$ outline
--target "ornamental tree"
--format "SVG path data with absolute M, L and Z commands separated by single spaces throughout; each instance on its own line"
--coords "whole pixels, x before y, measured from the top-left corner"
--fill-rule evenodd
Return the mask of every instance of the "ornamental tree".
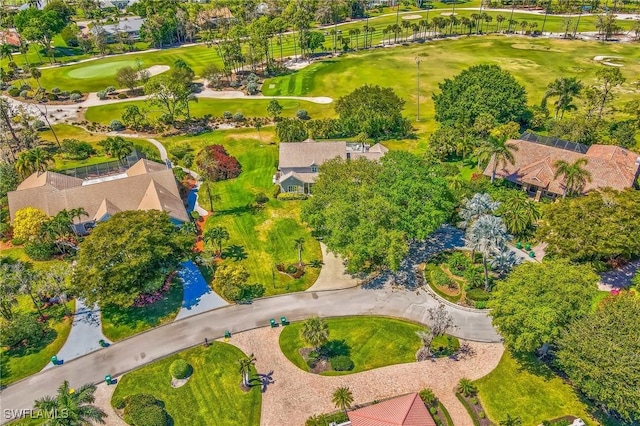
M 503 337 L 507 347 L 517 352 L 532 352 L 542 348 L 543 352 L 556 343 L 568 324 L 585 316 L 590 311 L 590 302 L 597 293 L 597 285 L 598 277 L 588 265 L 573 265 L 566 261 L 546 261 L 542 263 L 526 262 L 516 267 L 506 279 L 497 283 L 488 305 L 493 322 Z
M 207 179 L 211 181 L 217 181 L 231 179 L 237 177 L 242 172 L 242 167 L 236 158 L 228 154 L 222 145 L 215 144 L 206 147 L 199 152 L 196 157 L 196 164 L 202 175 Z
M 89 306 L 96 302 L 101 305 L 112 304 L 129 307 L 140 293 L 152 293 L 162 286 L 165 276 L 186 258 L 194 241 L 193 235 L 182 232 L 172 224 L 167 213 L 154 210 L 148 211 L 127 211 L 115 214 L 108 220 L 98 224 L 80 245 L 73 281 L 76 294 L 86 300 Z
M 27 241 L 34 241 L 39 237 L 41 228 L 42 226 L 48 219 L 47 215 L 41 210 L 33 207 L 26 207 L 19 210 L 15 213 L 13 224 L 13 234 L 14 238 Z
M 626 422 L 633 423 L 640 420 L 640 341 L 638 337 L 638 318 L 640 318 L 640 295 L 635 291 L 624 291 L 616 296 L 610 296 L 601 302 L 596 311 L 590 313 L 579 321 L 574 321 L 558 341 L 557 364 L 567 373 L 573 384 L 589 398 L 594 400 L 608 411 L 613 411 Z

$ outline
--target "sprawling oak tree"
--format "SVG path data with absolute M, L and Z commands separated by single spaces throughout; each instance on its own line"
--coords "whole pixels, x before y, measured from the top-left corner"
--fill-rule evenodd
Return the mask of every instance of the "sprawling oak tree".
M 596 294 L 598 277 L 588 265 L 573 265 L 565 261 L 546 261 L 542 263 L 526 262 L 516 267 L 506 279 L 497 283 L 488 304 L 494 324 L 498 329 L 508 347 L 516 352 L 533 352 L 539 349 L 545 350 L 554 345 L 567 325 L 587 314 L 590 309 L 590 302 Z
M 154 291 L 161 287 L 164 277 L 186 257 L 194 241 L 193 235 L 183 232 L 172 224 L 168 215 L 164 212 L 151 210 L 149 211 L 127 211 L 115 214 L 108 220 L 99 224 L 80 245 L 73 280 L 75 290 L 78 296 L 86 300 L 90 307 L 95 301 L 101 305 L 112 303 L 123 306 L 130 306 L 139 294 Z

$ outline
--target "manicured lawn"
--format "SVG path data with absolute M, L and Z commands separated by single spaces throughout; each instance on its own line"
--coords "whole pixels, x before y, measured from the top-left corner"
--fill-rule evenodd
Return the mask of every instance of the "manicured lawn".
M 297 252 L 294 246 L 294 239 L 305 238 L 303 262 L 322 259 L 319 243 L 311 237 L 310 230 L 300 222 L 299 214 L 302 201 L 279 201 L 272 198 L 274 187 L 271 180 L 276 168 L 278 151 L 276 145 L 261 143 L 255 130 L 246 129 L 232 132 L 215 132 L 195 137 L 176 137 L 162 139 L 169 152 L 178 145 L 186 144 L 193 147 L 195 152 L 209 144 L 223 144 L 229 153 L 237 158 L 244 170 L 238 178 L 206 185 L 200 189 L 199 202 L 204 208 L 211 209 L 208 192 L 219 196 L 220 200 L 213 203 L 215 214 L 207 219 L 206 227 L 225 226 L 231 238 L 223 244 L 223 253 L 230 253 L 222 262 L 244 265 L 250 274 L 249 282 L 263 284 L 268 295 L 304 290 L 314 283 L 320 270 L 308 266 L 304 275 L 297 280 L 275 271 L 275 265 L 297 263 Z M 271 198 L 261 210 L 248 207 L 254 202 L 255 195 L 261 192 Z M 269 133 L 263 132 L 263 140 L 269 140 Z
M 53 170 L 61 170 L 113 161 L 114 159 L 104 153 L 102 148 L 98 143 L 106 139 L 106 135 L 87 132 L 82 128 L 66 124 L 53 125 L 54 130 L 60 141 L 67 139 L 77 139 L 91 144 L 97 153 L 84 160 L 73 160 L 64 158 L 63 154 L 57 152 L 54 156 Z M 130 138 L 126 139 L 131 141 L 138 150 L 142 152 L 149 152 L 159 158 L 159 150 L 153 145 L 144 139 Z M 53 147 L 55 147 L 55 139 L 52 132 L 49 130 L 41 133 L 42 139 L 51 142 Z
M 73 69 L 67 73 L 67 76 L 74 79 L 90 79 L 111 78 L 115 78 L 117 72 L 120 68 L 127 67 L 135 68 L 138 63 L 134 60 L 126 60 L 115 60 L 104 63 L 99 63 L 89 62 L 85 67 L 78 67 Z
M 201 117 L 207 114 L 220 119 L 227 110 L 233 114 L 240 112 L 246 117 L 267 117 L 267 106 L 270 100 L 242 99 L 227 100 L 223 99 L 199 99 L 197 103 L 190 103 L 190 109 L 192 116 Z M 157 107 L 149 106 L 143 101 L 124 102 L 91 107 L 86 110 L 85 119 L 90 122 L 95 122 L 107 125 L 114 119 L 120 119 L 127 106 L 136 104 L 141 110 L 148 109 L 147 117 L 157 117 L 161 115 L 161 111 Z M 297 111 L 303 109 L 307 111 L 312 119 L 323 118 L 334 115 L 333 104 L 317 104 L 312 102 L 286 99 L 282 99 L 278 101 L 283 108 L 282 117 L 295 117 Z
M 246 356 L 239 349 L 226 343 L 215 342 L 209 347 L 197 347 L 168 357 L 125 375 L 120 380 L 111 401 L 138 393 L 147 393 L 164 402 L 165 409 L 171 417 L 175 426 L 210 425 L 241 426 L 256 426 L 260 425 L 261 398 L 260 387 L 255 387 L 246 393 L 240 388 L 241 377 L 238 370 L 238 360 Z M 171 387 L 170 364 L 177 358 L 183 359 L 193 367 L 193 374 L 184 386 L 177 388 Z M 255 376 L 254 369 L 251 376 Z
M 173 321 L 180 309 L 183 299 L 183 286 L 179 279 L 174 279 L 170 289 L 162 300 L 144 307 L 138 307 L 122 308 L 113 305 L 102 307 L 102 331 L 107 338 L 113 341 L 117 341 L 144 331 Z
M 549 420 L 567 415 L 573 415 L 587 421 L 591 418 L 587 413 L 588 408 L 579 398 L 571 386 L 565 383 L 543 364 L 533 357 L 526 360 L 527 366 L 522 365 L 511 356 L 506 350 L 497 368 L 488 375 L 476 382 L 479 392 L 479 397 L 488 416 L 493 422 L 497 423 L 505 418 L 508 413 L 513 417 L 517 416 L 521 418 L 523 426 L 535 426 L 545 420 Z
M 368 316 L 353 316 L 355 317 L 331 318 L 326 319 L 329 329 L 329 340 L 344 341 L 350 349 L 350 357 L 355 365 L 353 371 L 337 372 L 325 372 L 324 375 L 338 375 L 355 373 L 394 364 L 415 362 L 415 355 L 421 344 L 416 332 L 424 329 L 424 326 L 404 321 L 389 318 Z M 305 371 L 310 371 L 299 352 L 300 349 L 308 346 L 300 337 L 303 322 L 296 322 L 285 327 L 280 336 L 280 348 L 288 359 L 299 368 Z
M 318 62 L 297 72 L 267 80 L 263 86 L 263 94 L 268 95 L 324 96 L 337 98 L 348 93 L 361 84 L 376 84 L 392 88 L 407 102 L 405 108 L 408 117 L 415 120 L 417 97 L 415 92 L 416 80 L 415 56 L 419 55 L 424 58 L 420 71 L 420 123 L 414 123 L 420 130 L 433 131 L 434 121 L 434 108 L 431 96 L 445 78 L 450 78 L 472 65 L 489 63 L 498 65 L 514 74 L 515 78 L 527 89 L 529 104 L 539 104 L 548 83 L 559 77 L 577 77 L 587 84 L 595 83 L 595 72 L 601 67 L 592 59 L 598 55 L 620 56 L 624 65 L 621 70 L 627 81 L 626 85 L 630 90 L 620 90 L 619 104 L 631 99 L 634 95 L 631 84 L 640 72 L 640 62 L 634 60 L 638 48 L 633 43 L 605 44 L 595 42 L 488 36 L 480 38 L 476 37 L 437 41 L 405 47 L 387 48 L 348 54 L 340 58 Z
M 43 369 L 50 361 L 51 356 L 56 355 L 64 344 L 71 330 L 72 318 L 65 318 L 65 308 L 61 305 L 56 305 L 43 310 L 44 314 L 50 317 L 49 326 L 53 331 L 45 338 L 42 344 L 36 347 L 20 347 L 12 349 L 4 348 L 0 350 L 1 377 L 0 386 L 6 386 L 14 382 L 36 373 Z M 27 295 L 18 296 L 18 305 L 15 312 L 36 312 L 31 300 Z M 68 312 L 73 312 L 75 308 L 75 302 L 71 301 L 66 304 Z
M 55 259 L 46 261 L 37 261 L 33 260 L 27 256 L 25 252 L 23 247 L 14 247 L 7 249 L 2 249 L 0 256 L 6 258 L 13 260 L 17 260 L 31 263 L 35 269 L 41 270 L 45 270 L 63 261 Z

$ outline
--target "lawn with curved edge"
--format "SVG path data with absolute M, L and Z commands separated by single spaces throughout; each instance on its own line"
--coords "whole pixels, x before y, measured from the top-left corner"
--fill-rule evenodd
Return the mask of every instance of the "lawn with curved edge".
M 325 375 L 340 375 L 356 373 L 395 364 L 415 362 L 415 355 L 420 346 L 421 342 L 416 332 L 426 328 L 414 323 L 385 317 L 363 316 L 353 316 L 354 317 L 330 318 L 326 319 L 329 329 L 329 340 L 343 340 L 350 348 L 350 357 L 355 365 L 353 370 L 341 372 L 328 371 L 321 374 Z M 280 336 L 280 347 L 285 356 L 295 365 L 305 371 L 309 370 L 303 358 L 299 353 L 299 349 L 309 346 L 299 337 L 303 322 L 296 322 L 285 327 Z
M 91 64 L 91 61 L 87 66 L 75 68 L 66 73 L 67 77 L 75 79 L 87 79 L 111 77 L 114 78 L 120 68 L 129 67 L 136 68 L 138 63 L 134 60 L 122 60 L 118 61 L 113 61 L 101 63 Z
M 570 385 L 566 383 L 545 365 L 532 356 L 525 357 L 522 361 L 517 360 L 506 350 L 496 369 L 484 377 L 475 382 L 478 389 L 478 395 L 489 419 L 496 423 L 504 419 L 507 413 L 514 417 L 520 417 L 524 426 L 537 426 L 545 420 L 549 420 L 569 415 L 579 417 L 589 422 L 588 408 L 582 401 Z
M 1 379 L 0 384 L 3 387 L 36 373 L 42 370 L 50 361 L 51 356 L 56 355 L 65 343 L 72 327 L 72 318 L 65 316 L 65 308 L 61 305 L 54 305 L 44 310 L 44 314 L 49 316 L 48 324 L 52 331 L 44 341 L 43 346 L 29 350 L 25 348 L 18 348 L 11 350 L 7 348 L 0 348 Z M 32 313 L 36 312 L 31 299 L 25 295 L 20 295 L 15 312 Z M 75 301 L 71 300 L 65 304 L 67 312 L 73 312 L 75 307 Z
M 241 426 L 256 426 L 260 425 L 261 397 L 260 387 L 254 387 L 248 393 L 240 389 L 241 378 L 238 368 L 238 360 L 246 357 L 237 347 L 221 342 L 214 342 L 208 347 L 201 346 L 175 354 L 126 374 L 120 379 L 112 399 L 112 403 L 129 395 L 140 393 L 150 394 L 162 401 L 175 426 L 210 425 Z M 183 359 L 193 367 L 193 373 L 186 384 L 178 388 L 172 388 L 169 367 L 175 359 Z M 252 377 L 257 373 L 252 369 Z
M 113 305 L 104 306 L 101 310 L 102 314 L 102 330 L 105 337 L 112 341 L 117 341 L 147 330 L 173 321 L 181 308 L 183 299 L 183 286 L 180 279 L 174 278 L 169 290 L 162 299 L 152 304 L 141 307 L 128 307 L 126 308 Z

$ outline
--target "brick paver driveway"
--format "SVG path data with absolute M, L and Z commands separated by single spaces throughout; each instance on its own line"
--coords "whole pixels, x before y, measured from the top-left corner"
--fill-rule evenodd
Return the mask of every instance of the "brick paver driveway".
M 475 354 L 470 357 L 456 361 L 447 359 L 417 363 L 401 364 L 338 377 L 322 376 L 302 371 L 290 362 L 280 350 L 278 341 L 282 328 L 262 328 L 234 335 L 229 343 L 234 344 L 247 354 L 253 353 L 257 358 L 256 367 L 259 374 L 266 374 L 272 371 L 273 383 L 268 385 L 263 396 L 261 419 L 261 424 L 266 426 L 287 425 L 303 425 L 310 415 L 330 412 L 336 410 L 331 401 L 332 392 L 339 386 L 349 386 L 355 399 L 354 403 L 359 404 L 421 390 L 423 388 L 431 388 L 448 410 L 456 426 L 473 426 L 473 422 L 454 394 L 454 388 L 461 378 L 477 379 L 487 374 L 497 366 L 504 350 L 502 344 L 469 342 Z

